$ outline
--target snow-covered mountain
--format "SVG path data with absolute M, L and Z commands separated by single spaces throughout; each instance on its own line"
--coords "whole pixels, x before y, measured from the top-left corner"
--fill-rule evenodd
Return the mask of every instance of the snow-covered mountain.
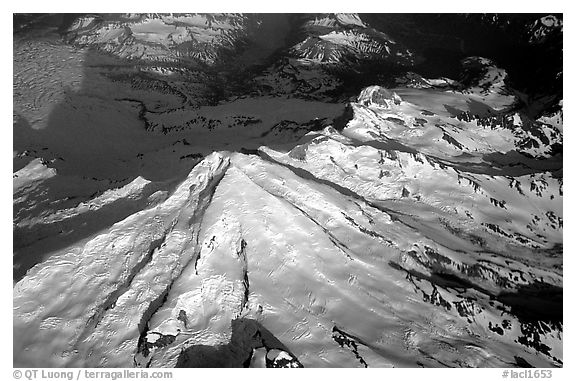
M 13 293 L 14 367 L 559 367 L 563 365 L 563 167 L 562 96 L 547 88 L 519 84 L 516 67 L 473 50 L 447 56 L 446 73 L 439 72 L 425 48 L 413 41 L 437 22 L 439 40 L 446 41 L 441 17 L 432 15 L 409 35 L 400 26 L 394 37 L 394 21 L 408 26 L 425 16 L 305 15 L 145 15 L 121 15 L 25 16 L 15 22 L 14 43 Z M 527 42 L 544 48 L 553 40 L 561 18 L 533 15 L 534 39 Z M 458 14 L 466 22 L 492 25 L 496 19 Z M 268 40 L 257 31 L 271 33 Z
M 291 48 L 291 54 L 299 58 L 304 58 L 324 64 L 345 64 L 349 61 L 365 60 L 370 61 L 389 61 L 411 65 L 414 60 L 414 55 L 409 49 L 398 43 L 384 33 L 365 24 L 357 14 L 330 14 L 326 15 L 312 15 L 305 17 L 301 29 L 301 33 L 305 38 Z
M 79 17 L 67 30 L 67 40 L 75 45 L 94 47 L 123 59 L 170 63 L 176 63 L 189 61 L 211 64 L 218 60 L 221 51 L 233 50 L 247 38 L 248 18 L 242 15 L 192 14 L 174 14 L 168 15 L 158 14 L 130 15 L 99 15 Z

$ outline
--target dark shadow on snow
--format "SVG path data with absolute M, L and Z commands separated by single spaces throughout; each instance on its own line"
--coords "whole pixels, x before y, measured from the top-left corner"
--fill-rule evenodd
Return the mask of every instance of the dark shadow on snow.
M 232 321 L 232 335 L 229 343 L 224 345 L 215 346 L 199 345 L 194 345 L 182 351 L 178 358 L 176 367 L 191 368 L 234 368 L 249 367 L 255 350 L 263 347 L 266 351 L 266 367 L 284 367 L 292 365 L 294 367 L 302 367 L 295 355 L 291 353 L 287 347 L 258 321 L 252 319 L 240 318 Z M 290 361 L 276 358 L 279 351 L 284 351 L 293 359 Z

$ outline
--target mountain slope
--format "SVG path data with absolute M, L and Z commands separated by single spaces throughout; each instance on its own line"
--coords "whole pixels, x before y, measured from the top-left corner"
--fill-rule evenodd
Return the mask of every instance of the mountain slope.
M 562 20 L 531 15 L 516 22 L 468 15 L 219 15 L 72 15 L 64 21 L 52 16 L 26 16 L 14 33 L 13 249 L 14 289 L 13 293 L 14 367 L 563 367 L 563 137 L 561 96 L 550 87 L 520 86 L 518 70 L 493 54 L 478 55 L 465 36 L 447 40 L 447 20 L 472 23 L 471 30 L 508 30 L 521 48 L 534 45 L 537 52 L 555 44 Z M 454 56 L 446 53 L 446 72 L 437 71 L 424 44 L 433 50 L 442 45 L 463 50 Z

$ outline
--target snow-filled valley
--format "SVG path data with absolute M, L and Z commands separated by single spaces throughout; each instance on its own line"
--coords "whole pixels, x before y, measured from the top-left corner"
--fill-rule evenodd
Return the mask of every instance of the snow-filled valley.
M 267 43 L 253 35 L 271 22 L 252 15 L 86 15 L 64 23 L 50 18 L 28 21 L 14 35 L 13 220 L 13 349 L 14 367 L 563 367 L 563 156 L 562 99 L 520 91 L 504 67 L 492 59 L 471 55 L 461 61 L 463 76 L 429 78 L 413 72 L 422 58 L 407 38 L 395 38 L 362 15 L 293 15 Z M 399 65 L 406 73 L 370 76 L 371 84 L 351 88 L 348 71 L 367 75 L 360 63 Z M 542 41 L 563 25 L 556 17 L 545 33 L 528 21 L 524 26 Z M 257 50 L 254 60 L 245 56 Z

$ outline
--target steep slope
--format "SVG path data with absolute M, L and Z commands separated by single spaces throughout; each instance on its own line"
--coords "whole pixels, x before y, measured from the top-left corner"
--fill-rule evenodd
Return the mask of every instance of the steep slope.
M 196 365 L 248 365 L 257 348 L 293 359 L 304 366 L 463 366 L 501 366 L 512 363 L 519 350 L 526 361 L 537 366 L 560 361 L 561 322 L 553 312 L 533 322 L 517 311 L 515 300 L 529 293 L 539 303 L 542 293 L 553 295 L 551 309 L 557 308 L 557 290 L 561 285 L 561 273 L 553 269 L 554 258 L 540 258 L 542 251 L 526 256 L 526 249 L 511 251 L 517 243 L 493 244 L 488 231 L 459 230 L 464 226 L 452 213 L 430 210 L 431 206 L 412 204 L 410 211 L 425 217 L 416 219 L 396 202 L 387 204 L 385 197 L 369 198 L 328 180 L 316 179 L 314 174 L 253 156 L 214 154 L 204 160 L 164 202 L 130 216 L 81 245 L 61 250 L 33 269 L 15 287 L 15 331 L 20 339 L 14 349 L 19 367 L 42 360 L 42 366 L 174 366 L 188 363 L 185 353 L 200 353 L 207 361 Z M 260 342 L 252 337 L 263 326 Z M 40 355 L 50 348 L 51 357 Z
M 146 315 L 154 311 L 173 281 L 195 255 L 194 248 L 203 213 L 216 186 L 228 164 L 228 159 L 215 154 L 191 171 L 189 177 L 162 203 L 134 214 L 87 241 L 85 245 L 59 251 L 31 271 L 14 288 L 14 328 L 19 336 L 14 349 L 19 366 L 29 363 L 46 366 L 98 365 L 107 365 L 112 360 L 127 367 L 131 362 L 131 358 L 121 357 L 131 342 L 136 347 L 139 331 L 145 329 Z M 94 352 L 91 343 L 105 351 L 110 349 L 106 337 L 117 339 L 118 345 L 106 356 L 89 357 Z M 49 357 L 40 354 L 47 348 L 51 348 Z M 140 282 L 143 275 L 147 282 Z M 127 323 L 126 318 L 130 318 L 132 323 Z M 38 290 L 45 290 L 39 296 Z
M 344 65 L 358 63 L 358 61 L 390 61 L 394 63 L 409 65 L 413 63 L 414 55 L 410 50 L 393 40 L 385 34 L 371 27 L 362 21 L 358 14 L 328 14 L 324 15 L 305 16 L 301 28 L 301 32 L 306 38 L 291 48 L 291 53 L 297 57 L 308 59 L 325 64 L 331 64 Z
M 43 366 L 247 366 L 259 363 L 254 356 L 264 356 L 267 365 L 316 366 L 505 366 L 525 361 L 535 366 L 562 365 L 562 261 L 557 253 L 562 244 L 562 181 L 548 172 L 524 165 L 522 175 L 512 166 L 481 166 L 487 152 L 509 152 L 522 137 L 511 134 L 509 139 L 482 139 L 482 145 L 472 145 L 485 127 L 468 125 L 456 128 L 461 145 L 442 137 L 442 122 L 471 124 L 449 115 L 427 113 L 419 126 L 408 124 L 420 108 L 388 90 L 373 86 L 365 90 L 351 106 L 355 114 L 340 133 L 331 127 L 305 136 L 304 141 L 285 153 L 262 147 L 257 155 L 213 154 L 202 161 L 170 196 L 112 226 L 87 241 L 56 252 L 31 270 L 15 287 L 15 329 L 21 337 L 15 351 L 22 365 L 37 362 L 36 353 L 50 346 L 52 357 L 42 357 Z M 93 293 L 78 292 L 88 282 Z M 39 301 L 36 289 L 48 290 Z M 533 162 L 545 160 L 545 150 Z M 66 297 L 64 306 L 54 295 Z
M 13 303 L 14 367 L 555 367 L 563 366 L 563 103 L 552 87 L 518 87 L 518 72 L 509 63 L 475 54 L 465 35 L 449 41 L 442 19 L 474 23 L 470 30 L 502 28 L 538 51 L 556 43 L 562 20 L 531 15 L 512 21 L 465 15 L 400 16 L 343 14 L 313 15 L 70 15 L 52 25 L 51 16 L 26 16 L 14 34 L 13 249 L 14 285 Z M 430 54 L 417 39 L 463 50 L 439 74 L 433 64 L 421 71 Z
M 219 60 L 221 51 L 233 50 L 247 38 L 246 26 L 249 22 L 247 17 L 241 15 L 193 14 L 178 14 L 174 15 L 160 14 L 127 14 L 125 15 L 97 15 L 78 18 L 68 29 L 69 41 L 76 45 L 93 46 L 123 59 L 175 64 L 184 61 L 212 64 Z

